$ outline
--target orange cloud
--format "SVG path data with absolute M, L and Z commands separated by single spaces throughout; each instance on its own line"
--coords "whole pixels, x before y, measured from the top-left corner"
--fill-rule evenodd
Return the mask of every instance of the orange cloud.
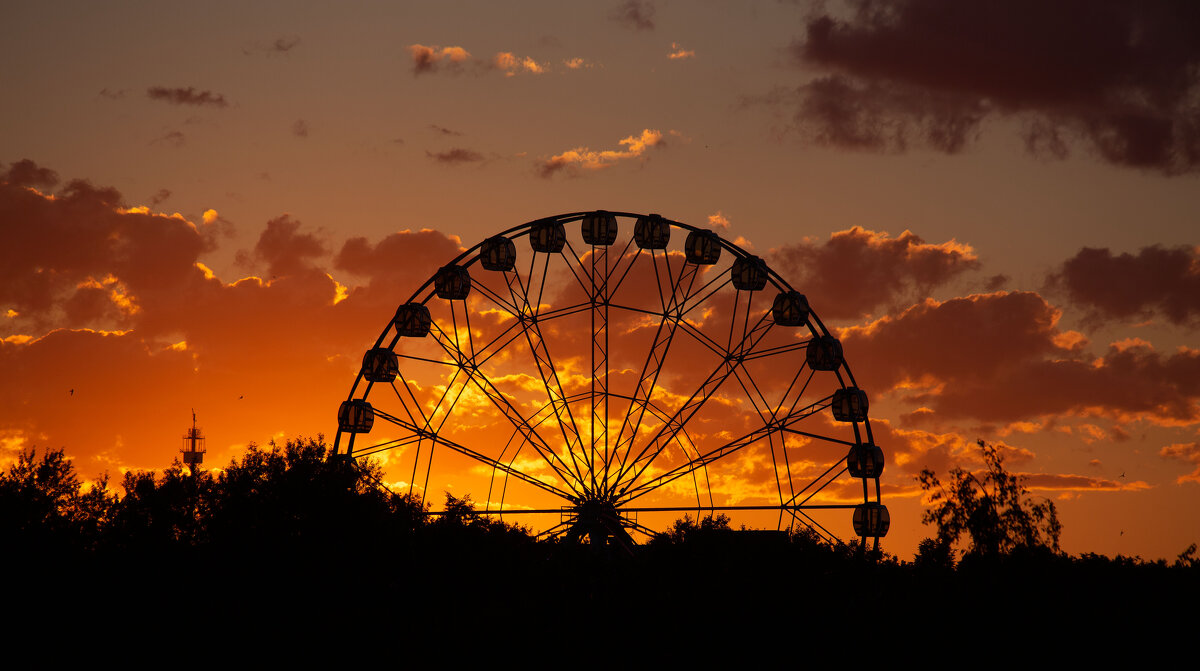
M 504 72 L 506 76 L 510 77 L 520 73 L 542 74 L 546 72 L 546 66 L 538 63 L 530 57 L 519 57 L 510 52 L 499 52 L 493 57 L 492 66 Z
M 696 57 L 695 56 L 695 50 L 686 50 L 680 45 L 678 43 L 672 42 L 671 47 L 672 51 L 666 56 L 671 60 L 682 60 Z
M 580 171 L 596 171 L 611 167 L 620 161 L 642 157 L 650 148 L 662 148 L 666 146 L 664 135 L 661 131 L 646 128 L 638 135 L 631 135 L 618 142 L 623 149 L 595 151 L 585 147 L 578 147 L 553 156 L 537 163 L 537 170 L 541 177 L 550 177 L 557 173 L 579 174 Z
M 1183 461 L 1191 464 L 1195 468 L 1192 472 L 1175 478 L 1177 483 L 1192 482 L 1200 483 L 1200 443 L 1194 442 L 1190 443 L 1177 443 L 1162 447 L 1158 454 L 1163 457 Z
M 471 59 L 470 53 L 461 47 L 455 46 L 444 47 L 413 44 L 407 47 L 412 59 L 414 76 L 426 73 L 433 73 L 443 67 L 452 72 L 460 70 L 463 64 Z

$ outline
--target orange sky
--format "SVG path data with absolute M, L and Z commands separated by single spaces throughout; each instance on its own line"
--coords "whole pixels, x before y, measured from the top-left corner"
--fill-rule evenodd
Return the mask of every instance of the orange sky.
M 882 482 L 894 524 L 884 548 L 909 558 L 926 530 L 913 476 L 923 468 L 977 467 L 975 439 L 1006 445 L 1009 465 L 1060 507 L 1065 550 L 1172 557 L 1200 537 L 1200 254 L 1196 246 L 1200 136 L 1197 131 L 1198 11 L 1165 2 L 1006 3 L 1003 13 L 949 0 L 890 0 L 889 21 L 842 4 L 616 2 L 584 8 L 548 2 L 399 6 L 394 3 L 106 6 L 77 3 L 12 8 L 0 28 L 7 97 L 0 119 L 0 460 L 28 447 L 65 447 L 86 476 L 169 465 L 194 407 L 208 439 L 210 465 L 223 463 L 252 441 L 337 431 L 333 413 L 349 391 L 362 356 L 397 308 L 442 264 L 489 235 L 539 217 L 594 208 L 649 213 L 712 229 L 756 255 L 809 298 L 815 311 L 842 340 L 854 377 L 871 395 L 872 427 L 889 460 Z M 450 460 L 443 489 L 485 500 L 478 475 Z M 721 492 L 751 491 L 760 454 L 735 462 Z

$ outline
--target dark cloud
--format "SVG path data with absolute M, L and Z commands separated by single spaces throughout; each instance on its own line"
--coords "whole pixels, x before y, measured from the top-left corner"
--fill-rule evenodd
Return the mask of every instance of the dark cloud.
M 817 313 L 824 319 L 858 318 L 879 308 L 890 306 L 900 299 L 926 296 L 932 289 L 950 282 L 967 270 L 976 269 L 980 265 L 971 247 L 951 241 L 939 244 L 929 244 L 908 230 L 894 239 L 885 234 L 855 227 L 849 230 L 833 233 L 826 242 L 807 241 L 773 250 L 768 254 L 772 267 L 801 292 L 806 294 Z
M 453 148 L 443 152 L 432 153 L 426 150 L 426 156 L 438 162 L 446 164 L 455 165 L 469 163 L 481 162 L 486 159 L 481 153 L 476 151 L 462 148 Z
M 255 257 L 267 263 L 267 272 L 273 277 L 298 274 L 311 269 L 311 260 L 325 256 L 328 252 L 324 244 L 314 233 L 298 233 L 302 223 L 286 214 L 268 221 L 254 249 Z
M 1115 256 L 1108 248 L 1083 248 L 1048 279 L 1048 289 L 1065 291 L 1070 300 L 1090 311 L 1089 322 L 1096 323 L 1105 319 L 1127 320 L 1148 318 L 1156 312 L 1163 314 L 1173 323 L 1181 325 L 1194 323 L 1200 315 L 1200 252 L 1196 248 L 1183 246 L 1171 248 L 1152 246 L 1141 249 L 1136 255 L 1125 253 Z
M 1113 343 L 1101 357 L 1085 355 L 1086 340 L 1078 333 L 1058 329 L 1060 313 L 1035 292 L 1001 292 L 953 299 L 943 302 L 928 300 L 894 316 L 842 331 L 844 349 L 861 386 L 876 393 L 900 390 L 907 400 L 930 409 L 943 418 L 972 418 L 988 422 L 1011 422 L 1045 416 L 1091 413 L 1124 421 L 1139 418 L 1162 424 L 1193 423 L 1200 417 L 1200 350 L 1182 349 L 1167 356 L 1139 339 Z
M 295 47 L 300 43 L 300 38 L 297 36 L 290 36 L 288 37 L 279 37 L 270 44 L 269 49 L 270 51 L 283 53 L 289 51 Z
M 121 194 L 112 188 L 98 188 L 83 180 L 73 180 L 51 197 L 8 183 L 0 183 L 0 307 L 15 309 L 22 317 L 13 327 L 39 329 L 47 325 L 109 327 L 120 326 L 139 311 L 139 296 L 168 292 L 192 275 L 199 254 L 212 245 L 206 231 L 178 217 L 151 214 L 143 208 L 125 209 Z M 71 318 L 118 314 L 99 307 L 100 296 L 106 296 L 122 316 L 119 324 L 78 322 Z M 60 311 L 65 311 L 68 321 L 58 322 Z
M 1054 157 L 1066 156 L 1072 144 L 1082 144 L 1110 163 L 1174 174 L 1200 170 L 1200 39 L 1200 4 L 1167 0 L 1013 0 L 1009 2 L 960 2 L 956 0 L 861 0 L 846 19 L 818 13 L 807 21 L 805 39 L 792 47 L 802 62 L 833 71 L 798 88 L 796 121 L 805 134 L 818 141 L 841 147 L 877 150 L 901 150 L 918 143 L 950 154 L 961 150 L 979 135 L 982 120 L 993 114 L 1015 114 L 1025 125 L 1024 140 L 1031 153 Z
M 207 90 L 199 91 L 192 87 L 182 88 L 169 88 L 158 86 L 147 88 L 147 97 L 154 100 L 160 100 L 177 105 L 181 105 L 225 107 L 229 105 L 224 96 Z
M 430 130 L 441 135 L 452 136 L 458 137 L 464 134 L 462 132 L 454 130 L 435 124 L 430 124 L 429 127 Z
M 150 206 L 152 207 L 157 205 L 169 198 L 173 194 L 170 190 L 163 188 L 157 191 L 150 199 Z
M 58 184 L 59 178 L 55 171 L 38 166 L 35 162 L 29 159 L 23 159 L 13 163 L 5 173 L 0 177 L 0 181 L 11 185 L 20 187 L 51 188 Z
M 299 119 L 292 125 L 291 130 L 292 134 L 297 137 L 304 138 L 308 137 L 309 133 L 309 127 L 306 121 L 302 119 Z
M 608 15 L 610 19 L 629 29 L 636 31 L 646 30 L 651 31 L 655 28 L 654 18 L 656 9 L 652 2 L 648 0 L 625 0 L 611 10 Z

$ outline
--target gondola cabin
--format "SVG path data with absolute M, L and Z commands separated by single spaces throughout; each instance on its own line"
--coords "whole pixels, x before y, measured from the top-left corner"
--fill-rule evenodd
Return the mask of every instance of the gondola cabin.
M 512 240 L 504 236 L 494 236 L 487 239 L 482 243 L 479 254 L 480 263 L 485 270 L 507 272 L 514 268 L 516 260 L 516 246 Z
M 635 225 L 634 236 L 637 246 L 641 249 L 665 249 L 669 243 L 671 231 L 669 223 L 657 213 L 637 218 Z
M 429 310 L 423 303 L 408 303 L 400 305 L 393 320 L 393 324 L 399 336 L 404 337 L 424 337 L 429 334 L 432 322 Z
M 731 268 L 731 280 L 736 290 L 743 291 L 756 291 L 761 290 L 765 287 L 769 273 L 768 268 L 764 260 L 756 256 L 749 256 L 735 260 Z
M 828 335 L 823 335 L 818 337 L 814 337 L 809 343 L 806 350 L 806 361 L 809 368 L 815 371 L 833 371 L 839 368 L 843 362 L 843 353 L 841 344 L 835 337 Z
M 810 308 L 805 295 L 795 291 L 786 291 L 777 295 L 772 306 L 772 318 L 777 325 L 784 326 L 801 326 L 807 323 Z
M 685 241 L 685 256 L 687 261 L 699 265 L 711 265 L 717 263 L 721 254 L 721 245 L 719 236 L 711 231 L 699 230 L 690 232 Z
M 866 478 L 871 479 L 880 477 L 884 467 L 884 457 L 882 449 L 873 443 L 860 443 L 851 447 L 846 459 L 847 466 L 850 476 L 856 478 Z
M 587 215 L 582 219 L 581 226 L 582 237 L 586 244 L 597 246 L 608 246 L 615 242 L 618 231 L 618 224 L 615 216 L 606 211 L 600 210 Z
M 373 425 L 374 417 L 373 407 L 365 400 L 359 399 L 345 401 L 340 405 L 338 413 L 339 431 L 351 433 L 369 433 Z
M 853 515 L 853 526 L 856 534 L 861 537 L 885 537 L 890 527 L 890 515 L 886 506 L 878 503 L 868 502 L 855 507 Z
M 853 387 L 836 390 L 833 395 L 831 408 L 835 421 L 842 422 L 861 422 L 866 420 L 868 415 L 868 400 L 866 391 Z
M 464 300 L 469 294 L 471 287 L 471 281 L 469 273 L 465 267 L 454 265 L 448 265 L 443 267 L 438 271 L 434 281 L 436 295 L 440 298 L 448 300 Z
M 393 382 L 398 374 L 398 356 L 388 348 L 374 348 L 367 351 L 362 361 L 362 373 L 364 378 L 371 382 Z
M 530 245 L 534 252 L 557 253 L 563 249 L 566 240 L 564 226 L 556 221 L 540 221 L 532 224 L 529 233 Z

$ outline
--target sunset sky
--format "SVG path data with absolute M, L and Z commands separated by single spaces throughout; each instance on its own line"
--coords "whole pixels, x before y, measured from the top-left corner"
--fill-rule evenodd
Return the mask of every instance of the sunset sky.
M 20 3 L 6 8 L 0 30 L 5 98 L 0 117 L 0 458 L 9 463 L 21 449 L 64 447 L 85 477 L 169 466 L 195 409 L 208 440 L 208 466 L 220 466 L 252 442 L 336 432 L 335 413 L 371 344 L 396 310 L 439 266 L 491 234 L 543 216 L 596 209 L 649 213 L 712 229 L 757 255 L 798 289 L 842 341 L 849 366 L 871 397 L 872 425 L 888 459 L 883 481 L 893 527 L 883 547 L 907 560 L 925 535 L 915 475 L 922 469 L 980 468 L 976 439 L 1004 446 L 1008 466 L 1059 507 L 1065 551 L 1172 558 L 1200 536 L 1200 6 L 1183 0 L 752 2 L 640 2 Z M 447 482 L 456 495 L 486 493 Z

